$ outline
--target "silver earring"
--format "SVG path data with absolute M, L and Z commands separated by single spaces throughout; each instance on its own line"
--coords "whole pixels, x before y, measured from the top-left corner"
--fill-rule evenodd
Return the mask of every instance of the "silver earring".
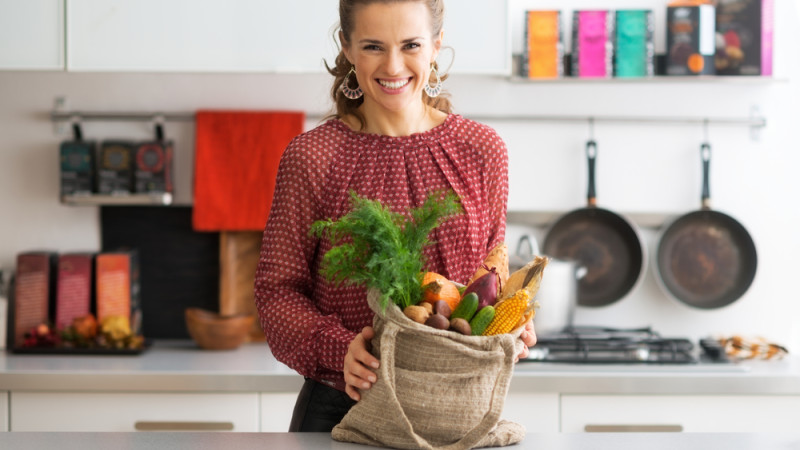
M 354 90 L 348 86 L 349 82 L 350 75 L 356 73 L 353 65 L 350 70 L 347 75 L 346 75 L 340 88 L 344 96 L 349 99 L 355 100 L 363 96 L 363 92 L 359 85 Z
M 440 95 L 442 90 L 442 81 L 435 66 L 431 64 L 431 73 L 429 77 L 428 83 L 425 84 L 423 88 L 425 92 L 429 97 L 434 98 Z M 430 84 L 431 80 L 435 75 L 436 81 L 436 86 L 431 86 Z

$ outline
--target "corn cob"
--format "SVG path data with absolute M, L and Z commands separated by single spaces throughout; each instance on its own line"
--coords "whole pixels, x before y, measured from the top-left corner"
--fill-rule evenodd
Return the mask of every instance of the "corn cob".
M 482 335 L 496 335 L 511 332 L 526 312 L 531 307 L 530 296 L 527 290 L 523 288 L 518 290 L 513 296 L 496 305 L 494 318 Z

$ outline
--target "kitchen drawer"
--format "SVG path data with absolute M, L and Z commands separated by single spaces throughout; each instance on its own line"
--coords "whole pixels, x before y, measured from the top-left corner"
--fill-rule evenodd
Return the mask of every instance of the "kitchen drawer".
M 198 430 L 258 432 L 259 402 L 258 393 L 107 393 L 12 392 L 10 398 L 11 431 L 152 431 Z
M 0 432 L 9 431 L 9 401 L 8 403 L 9 393 L 6 391 L 0 391 Z
M 563 395 L 561 399 L 561 432 L 608 431 L 673 431 L 696 432 L 787 432 L 797 430 L 797 413 L 800 409 L 800 396 L 711 395 L 707 396 L 681 395 L 670 396 L 652 395 L 638 395 L 634 396 L 616 395 L 593 396 Z
M 559 433 L 559 393 L 509 393 L 506 399 L 503 412 L 501 418 L 513 421 L 523 425 L 528 433 L 536 433 L 540 432 L 551 433 Z
M 293 411 L 298 394 L 297 392 L 287 393 L 272 393 L 262 392 L 260 395 L 261 419 L 260 432 L 288 432 Z

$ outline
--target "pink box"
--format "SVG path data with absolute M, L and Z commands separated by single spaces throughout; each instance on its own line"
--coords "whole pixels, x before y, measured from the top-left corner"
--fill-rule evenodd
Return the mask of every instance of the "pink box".
M 613 44 L 614 14 L 604 10 L 596 11 L 575 11 L 573 15 L 572 64 L 572 75 L 583 78 L 592 77 L 611 77 L 613 73 Z
M 59 256 L 55 321 L 56 329 L 64 329 L 70 326 L 74 318 L 90 314 L 91 308 L 92 290 L 93 254 L 64 254 Z

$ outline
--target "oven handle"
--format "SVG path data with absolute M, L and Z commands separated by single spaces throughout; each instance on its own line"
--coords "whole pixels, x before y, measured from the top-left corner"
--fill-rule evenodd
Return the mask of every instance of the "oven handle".
M 584 428 L 584 432 L 669 432 L 683 432 L 683 426 L 678 424 L 644 424 L 640 425 L 628 424 L 587 424 Z

